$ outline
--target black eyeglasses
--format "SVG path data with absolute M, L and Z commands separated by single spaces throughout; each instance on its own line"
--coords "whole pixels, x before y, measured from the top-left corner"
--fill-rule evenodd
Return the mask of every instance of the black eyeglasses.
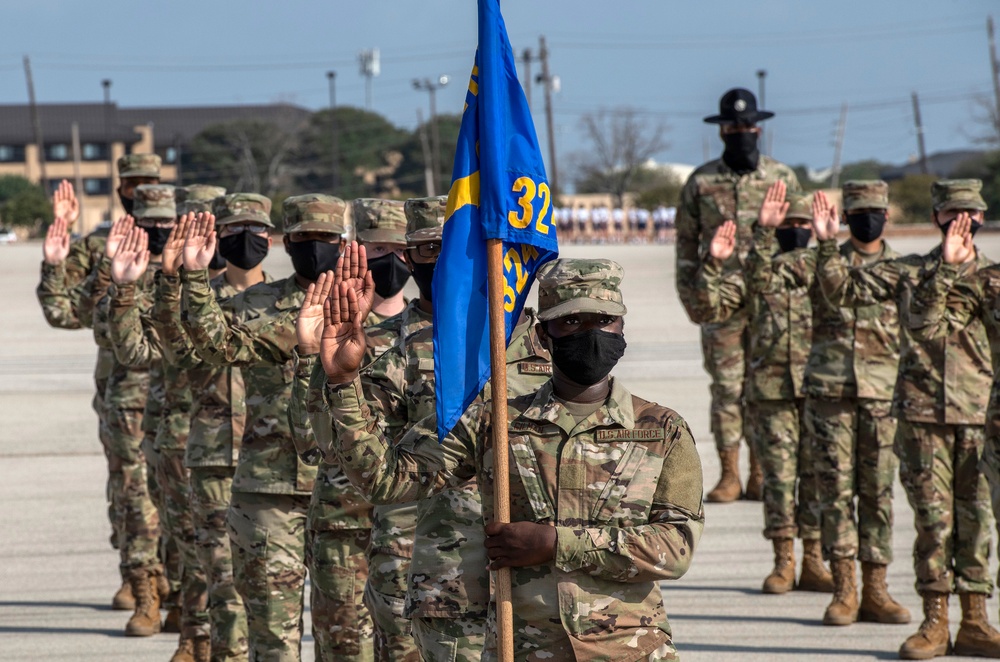
M 142 228 L 146 228 L 150 229 L 155 228 L 169 228 L 174 226 L 176 219 L 154 218 L 144 218 L 135 220 L 136 225 Z
M 253 234 L 259 234 L 266 233 L 268 229 L 268 226 L 263 224 L 233 224 L 231 225 L 223 225 L 220 231 L 221 234 L 233 235 L 245 232 L 249 232 Z
M 435 258 L 439 256 L 441 251 L 441 243 L 430 242 L 432 243 L 424 243 L 413 246 L 409 246 L 406 250 L 411 251 L 415 251 L 417 255 L 422 258 L 429 259 Z

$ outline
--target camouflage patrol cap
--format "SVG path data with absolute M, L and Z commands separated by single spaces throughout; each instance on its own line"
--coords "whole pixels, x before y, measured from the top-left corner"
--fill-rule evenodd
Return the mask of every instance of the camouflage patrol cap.
M 618 316 L 626 315 L 627 310 L 623 302 L 620 285 L 624 275 L 623 269 L 618 263 L 605 259 L 576 259 L 562 258 L 544 264 L 538 271 L 538 320 L 546 321 L 576 313 L 601 313 Z
M 786 199 L 789 204 L 789 208 L 785 218 L 790 219 L 800 219 L 811 220 L 813 216 L 812 209 L 812 194 L 806 194 L 806 195 L 790 192 L 786 194 Z
M 842 187 L 844 213 L 860 209 L 889 209 L 888 192 L 888 185 L 883 180 L 855 180 L 845 182 Z
M 199 184 L 195 184 L 185 187 L 176 187 L 175 192 L 178 216 L 190 213 L 213 212 L 212 203 L 218 197 L 225 195 L 226 189 L 222 187 Z
M 347 205 L 342 199 L 333 196 L 321 194 L 307 194 L 286 198 L 283 203 L 284 233 L 299 232 L 322 232 L 343 235 L 348 229 L 345 221 Z
M 406 237 L 407 219 L 404 209 L 404 202 L 384 199 L 368 199 L 360 198 L 353 201 L 353 217 L 357 239 L 363 242 L 382 242 L 398 244 L 406 244 Z
M 406 233 L 405 237 L 407 242 L 415 242 L 440 240 L 443 232 L 444 219 L 447 203 L 447 196 L 435 196 L 437 197 L 416 198 L 408 199 L 403 206 L 406 218 Z
M 136 186 L 134 196 L 134 205 L 132 213 L 133 218 L 138 219 L 150 218 L 175 219 L 177 215 L 175 195 L 175 187 L 171 185 L 154 184 Z
M 216 218 L 216 225 L 220 226 L 238 223 L 259 223 L 274 228 L 270 215 L 272 204 L 269 198 L 260 194 L 248 193 L 235 193 L 219 196 L 213 201 L 212 210 Z
M 118 159 L 117 164 L 120 178 L 139 177 L 160 178 L 161 159 L 159 155 L 153 154 L 129 154 L 123 156 Z
M 988 207 L 980 192 L 982 188 L 982 181 L 977 179 L 938 180 L 932 184 L 931 191 L 934 211 L 959 210 L 970 210 L 985 211 Z

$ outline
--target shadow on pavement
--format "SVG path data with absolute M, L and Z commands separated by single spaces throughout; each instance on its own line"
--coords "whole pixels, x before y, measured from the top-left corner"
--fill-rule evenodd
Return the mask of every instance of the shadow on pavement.
M 76 602 L 52 601 L 0 601 L 0 608 L 10 607 L 15 608 L 84 608 L 99 611 L 112 611 L 111 605 Z
M 670 585 L 668 582 L 661 585 L 666 592 L 677 591 L 686 591 L 699 592 L 708 591 L 717 592 L 740 593 L 746 595 L 758 596 L 762 595 L 760 588 L 751 588 L 735 586 L 703 586 L 687 584 L 680 584 Z
M 862 656 L 879 660 L 899 659 L 897 651 L 877 651 L 854 649 L 842 649 L 838 650 L 825 648 L 791 647 L 765 646 L 758 647 L 742 645 L 704 644 L 681 642 L 677 646 L 678 652 L 682 655 L 686 651 L 757 654 L 794 655 L 801 659 L 808 659 L 812 656 L 822 655 L 839 656 Z
M 819 627 L 826 628 L 818 618 L 797 618 L 777 616 L 731 615 L 699 614 L 667 614 L 670 621 L 703 621 L 746 622 L 795 624 L 810 627 Z
M 0 634 L 40 634 L 63 635 L 96 635 L 105 636 L 111 638 L 125 638 L 124 629 L 101 629 L 69 627 L 19 626 L 0 626 Z

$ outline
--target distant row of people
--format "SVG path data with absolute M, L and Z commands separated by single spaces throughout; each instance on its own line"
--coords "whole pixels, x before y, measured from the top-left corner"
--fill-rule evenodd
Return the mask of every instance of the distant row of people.
M 637 207 L 621 208 L 612 208 L 605 206 L 589 206 L 558 207 L 553 209 L 553 218 L 558 225 L 560 241 L 572 243 L 628 243 L 643 244 L 652 242 L 659 243 L 668 243 L 672 241 L 674 224 L 676 215 L 676 208 L 661 205 L 651 211 L 647 209 Z

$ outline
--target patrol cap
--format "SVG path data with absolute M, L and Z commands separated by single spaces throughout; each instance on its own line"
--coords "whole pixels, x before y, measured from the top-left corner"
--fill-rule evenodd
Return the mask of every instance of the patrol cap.
M 972 210 L 985 211 L 988 207 L 980 192 L 982 188 L 982 181 L 977 179 L 938 180 L 932 184 L 931 191 L 934 211 L 961 210 Z
M 286 198 L 283 203 L 284 232 L 322 232 L 343 235 L 347 230 L 345 220 L 347 205 L 342 199 L 333 196 L 321 194 L 305 194 Z
M 404 209 L 406 220 L 406 231 L 405 238 L 407 242 L 417 242 L 438 240 L 442 238 L 444 219 L 447 203 L 447 196 L 435 196 L 437 197 L 416 198 L 408 199 L 404 205 Z
M 400 201 L 381 199 L 359 198 L 352 202 L 354 229 L 358 240 L 362 242 L 384 242 L 398 244 L 406 244 L 407 217 L 404 208 L 404 202 Z
M 219 226 L 237 223 L 259 223 L 274 228 L 270 215 L 272 204 L 268 197 L 259 194 L 249 193 L 234 193 L 217 197 L 213 202 L 212 210 L 216 218 L 216 225 Z
M 148 184 L 135 187 L 132 217 L 136 219 L 152 218 L 173 219 L 177 217 L 175 194 L 175 187 L 171 185 L 155 184 Z
M 813 217 L 812 208 L 812 201 L 813 199 L 811 194 L 790 193 L 786 193 L 786 199 L 789 204 L 789 208 L 785 218 L 790 219 L 802 219 L 811 221 Z
M 153 154 L 129 154 L 123 156 L 118 159 L 117 164 L 120 178 L 139 177 L 160 178 L 161 159 L 159 155 Z
M 601 313 L 618 316 L 626 315 L 627 310 L 623 302 L 620 285 L 624 275 L 623 269 L 618 263 L 605 259 L 577 259 L 563 258 L 548 262 L 539 269 L 537 279 L 538 284 L 539 320 L 546 321 L 577 313 Z
M 852 180 L 844 183 L 842 187 L 844 213 L 860 209 L 889 209 L 888 186 L 883 180 Z
M 226 189 L 222 187 L 199 184 L 195 184 L 185 187 L 175 187 L 175 193 L 178 217 L 188 213 L 213 212 L 212 204 L 215 199 L 226 194 Z

